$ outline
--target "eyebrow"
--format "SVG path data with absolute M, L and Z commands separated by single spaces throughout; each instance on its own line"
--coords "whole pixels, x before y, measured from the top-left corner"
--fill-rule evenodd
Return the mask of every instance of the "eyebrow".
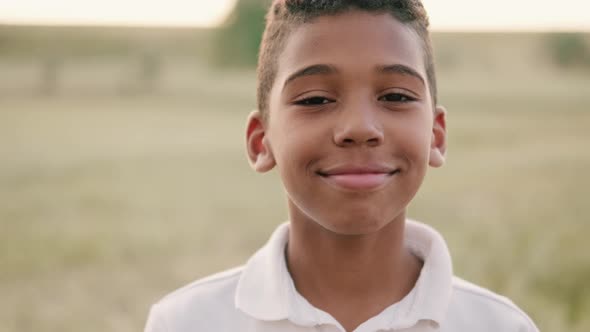
M 288 76 L 284 83 L 283 88 L 289 83 L 294 80 L 303 77 L 307 76 L 322 75 L 328 75 L 338 73 L 338 69 L 333 66 L 325 64 L 317 64 L 305 67 L 299 70 Z M 408 66 L 400 64 L 394 64 L 390 65 L 376 66 L 376 71 L 380 73 L 391 74 L 398 74 L 415 77 L 415 78 L 419 79 L 422 84 L 426 85 L 425 80 L 420 73 Z
M 426 82 L 422 75 L 412 68 L 405 65 L 399 64 L 392 64 L 394 65 L 390 65 L 378 66 L 376 70 L 381 73 L 386 73 L 399 74 L 408 76 L 412 76 L 418 79 L 422 82 L 423 85 L 426 85 Z
M 284 88 L 287 84 L 296 79 L 307 76 L 320 75 L 328 75 L 333 74 L 339 72 L 336 68 L 332 66 L 324 64 L 318 64 L 309 66 L 303 68 L 290 75 L 285 81 L 283 86 Z

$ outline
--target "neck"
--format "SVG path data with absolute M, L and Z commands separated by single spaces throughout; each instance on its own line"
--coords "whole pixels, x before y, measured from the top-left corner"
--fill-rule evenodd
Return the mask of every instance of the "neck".
M 374 233 L 359 235 L 342 235 L 327 230 L 312 220 L 292 212 L 291 217 L 291 224 L 287 254 L 288 267 L 298 291 L 313 305 L 330 313 L 346 327 L 345 321 L 349 320 L 348 325 L 354 327 L 383 310 L 390 305 L 400 301 L 413 287 L 418 277 L 422 263 L 404 247 L 405 212 Z M 359 308 L 366 308 L 365 317 L 359 312 Z M 350 317 L 350 310 L 358 316 L 356 320 Z

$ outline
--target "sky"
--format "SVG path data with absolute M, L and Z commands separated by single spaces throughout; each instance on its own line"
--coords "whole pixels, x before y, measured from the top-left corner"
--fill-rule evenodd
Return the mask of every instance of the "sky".
M 230 11 L 236 0 L 0 0 L 0 23 L 11 24 L 117 25 L 146 26 L 192 26 L 203 27 L 214 26 L 220 23 Z M 544 31 L 561 30 L 590 31 L 590 0 L 423 0 L 430 17 L 433 30 L 446 31 L 499 31 L 515 30 L 524 31 Z

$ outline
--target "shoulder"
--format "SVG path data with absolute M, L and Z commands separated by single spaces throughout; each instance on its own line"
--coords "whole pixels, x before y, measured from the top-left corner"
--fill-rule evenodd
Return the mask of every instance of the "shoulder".
M 234 304 L 235 292 L 243 267 L 237 267 L 197 280 L 166 295 L 152 306 L 145 331 L 189 331 L 197 327 L 205 328 L 224 324 L 224 320 L 233 317 L 237 319 L 239 315 Z
M 497 294 L 489 290 L 469 282 L 457 277 L 453 277 L 452 287 L 453 291 L 449 313 L 451 321 L 453 321 L 455 326 L 459 325 L 464 328 L 460 330 L 477 330 L 482 331 L 481 327 L 485 327 L 485 331 L 537 332 L 538 329 L 528 315 L 517 306 L 508 298 Z
M 177 303 L 182 303 L 193 300 L 197 298 L 202 300 L 211 297 L 214 299 L 224 298 L 224 295 L 229 295 L 233 297 L 236 285 L 244 267 L 240 266 L 232 269 L 217 273 L 195 281 L 180 288 L 164 296 L 157 304 L 165 305 L 173 305 Z

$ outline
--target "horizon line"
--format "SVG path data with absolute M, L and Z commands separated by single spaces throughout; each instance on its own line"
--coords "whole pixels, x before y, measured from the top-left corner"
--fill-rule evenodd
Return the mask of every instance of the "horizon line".
M 221 25 L 187 24 L 183 23 L 161 23 L 147 22 L 143 23 L 137 22 L 92 22 L 88 21 L 80 22 L 30 21 L 22 21 L 0 20 L 0 27 L 4 26 L 19 27 L 63 27 L 82 28 L 86 27 L 91 28 L 135 28 L 148 29 L 152 28 L 175 29 L 195 29 L 212 30 L 220 27 Z M 452 33 L 570 33 L 590 33 L 590 26 L 586 27 L 574 27 L 570 26 L 556 27 L 541 27 L 537 26 L 527 27 L 520 26 L 484 27 L 463 27 L 458 26 L 454 27 L 430 27 L 429 31 L 433 32 Z

